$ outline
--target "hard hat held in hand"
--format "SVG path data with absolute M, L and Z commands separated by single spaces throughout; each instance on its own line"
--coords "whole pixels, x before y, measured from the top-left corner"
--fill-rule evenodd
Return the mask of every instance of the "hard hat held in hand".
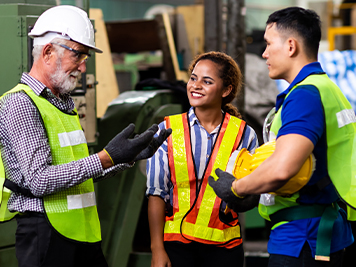
M 251 172 L 250 168 L 252 157 L 252 155 L 248 152 L 246 148 L 243 148 L 239 153 L 236 158 L 232 172 L 236 179 L 240 179 L 250 174 Z
M 33 38 L 39 37 L 51 32 L 58 33 L 62 35 L 70 38 L 71 40 L 84 45 L 92 49 L 96 52 L 102 53 L 102 51 L 95 46 L 94 37 L 94 31 L 93 26 L 86 12 L 78 7 L 66 5 L 59 5 L 51 8 L 42 13 L 35 23 L 34 27 L 28 35 Z
M 242 149 L 239 153 L 235 161 L 233 171 L 233 175 L 238 179 L 242 178 L 246 176 L 252 172 L 265 160 L 275 151 L 275 145 L 276 141 L 274 140 L 269 142 L 268 142 L 256 149 L 255 154 L 251 155 L 246 149 Z M 288 196 L 300 190 L 303 186 L 307 184 L 311 177 L 315 168 L 315 159 L 312 153 L 307 159 L 297 174 L 293 177 L 283 186 L 274 192 L 270 192 L 270 194 L 274 194 L 282 196 Z

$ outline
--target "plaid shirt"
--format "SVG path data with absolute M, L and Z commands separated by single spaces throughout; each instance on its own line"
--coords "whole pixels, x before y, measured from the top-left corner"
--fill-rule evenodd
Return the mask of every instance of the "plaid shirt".
M 131 165 L 127 164 L 120 164 L 105 170 L 103 170 L 98 154 L 94 154 L 82 159 L 65 164 L 53 166 L 52 161 L 51 151 L 46 132 L 42 120 L 41 115 L 29 96 L 25 92 L 21 91 L 4 96 L 0 101 L 0 137 L 1 153 L 7 178 L 24 188 L 29 189 L 35 197 L 27 197 L 17 193 L 12 193 L 8 203 L 8 210 L 22 212 L 29 211 L 44 212 L 42 197 L 68 188 L 81 183 L 92 177 L 96 181 L 112 176 L 120 170 L 124 170 Z M 66 113 L 71 113 L 75 107 L 73 99 L 67 94 L 61 95 L 61 98 L 57 98 L 46 86 L 26 73 L 22 74 L 21 83 L 27 84 L 38 96 L 40 95 L 47 99 L 50 103 L 60 110 Z

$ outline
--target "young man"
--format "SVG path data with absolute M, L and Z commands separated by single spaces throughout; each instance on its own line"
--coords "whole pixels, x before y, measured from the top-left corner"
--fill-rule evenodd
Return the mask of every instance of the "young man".
M 94 44 L 94 29 L 86 13 L 81 9 L 71 6 L 56 6 L 44 12 L 39 18 L 29 35 L 34 39 L 33 57 L 34 63 L 29 73 L 23 73 L 20 83 L 0 98 L 0 132 L 1 154 L 8 184 L 13 192 L 8 200 L 8 207 L 10 211 L 17 213 L 16 252 L 19 266 L 107 266 L 101 247 L 101 234 L 95 199 L 93 181 L 114 175 L 118 171 L 131 167 L 133 162 L 152 156 L 170 132 L 170 129 L 156 138 L 152 138 L 159 126 L 154 125 L 144 133 L 132 139 L 128 139 L 135 129 L 133 123 L 111 140 L 101 152 L 89 156 L 86 140 L 73 101 L 69 94 L 75 88 L 77 76 L 86 71 L 86 61 L 90 55 L 88 51 L 102 52 Z
M 270 139 L 276 139 L 275 150 L 272 155 L 256 168 L 253 172 L 242 179 L 235 180 L 230 174 L 217 170 L 219 178 L 216 182 L 211 176 L 209 182 L 219 197 L 226 201 L 249 194 L 258 194 L 262 193 L 259 206 L 260 214 L 265 218 L 272 221 L 273 225 L 268 245 L 270 255 L 269 266 L 342 266 L 343 249 L 353 243 L 353 236 L 344 210 L 340 209 L 336 202 L 340 199 L 334 188 L 347 187 L 355 174 L 352 168 L 356 150 L 355 138 L 356 120 L 355 115 L 350 105 L 337 86 L 326 76 L 317 60 L 318 51 L 321 33 L 319 16 L 313 11 L 296 7 L 292 7 L 277 11 L 270 15 L 266 24 L 265 38 L 267 46 L 263 54 L 269 69 L 269 76 L 273 79 L 285 79 L 290 85 L 286 90 L 277 96 L 276 114 L 271 127 Z M 311 153 L 316 157 L 315 170 L 310 180 L 302 189 L 287 197 L 267 193 L 280 188 L 296 175 Z

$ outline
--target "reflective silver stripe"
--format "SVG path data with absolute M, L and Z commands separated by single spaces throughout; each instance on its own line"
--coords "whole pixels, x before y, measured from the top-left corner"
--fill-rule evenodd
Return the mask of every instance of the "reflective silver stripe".
M 336 115 L 337 119 L 339 128 L 343 127 L 348 124 L 356 122 L 356 117 L 355 112 L 351 109 L 346 109 L 336 113 Z
M 81 130 L 76 130 L 76 131 L 61 133 L 58 134 L 59 142 L 60 140 L 60 145 L 61 147 L 74 146 L 80 144 L 86 143 L 86 139 L 83 131 Z
M 4 186 L 2 191 L 7 193 L 11 193 L 12 191 L 6 187 Z
M 96 204 L 95 196 L 95 192 L 91 192 L 87 193 L 78 195 L 68 195 L 67 198 L 68 210 L 85 208 L 86 207 L 95 206 Z
M 275 204 L 275 195 L 270 194 L 266 193 L 265 194 L 261 194 L 259 203 L 260 203 L 266 206 L 271 206 Z

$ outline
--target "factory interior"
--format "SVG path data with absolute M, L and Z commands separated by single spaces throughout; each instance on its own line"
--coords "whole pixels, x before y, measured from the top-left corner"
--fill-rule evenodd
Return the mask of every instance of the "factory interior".
M 260 145 L 264 143 L 262 132 L 263 124 L 267 114 L 275 104 L 276 96 L 289 86 L 285 80 L 273 80 L 269 78 L 266 62 L 262 55 L 266 45 L 264 40 L 265 24 L 269 15 L 275 11 L 290 6 L 298 6 L 316 11 L 322 22 L 322 36 L 318 60 L 327 74 L 340 88 L 356 112 L 356 1 L 328 0 L 178 0 L 0 0 L 0 59 L 0 78 L 3 83 L 0 93 L 4 93 L 19 81 L 22 72 L 29 71 L 33 62 L 31 53 L 32 41 L 27 35 L 39 15 L 49 8 L 58 5 L 71 5 L 79 7 L 87 12 L 95 28 L 95 43 L 104 53 L 93 55 L 87 63 L 87 71 L 81 75 L 72 94 L 87 141 L 90 153 L 97 153 L 118 133 L 131 123 L 136 124 L 136 133 L 141 133 L 154 123 L 162 122 L 165 116 L 186 112 L 190 108 L 186 92 L 186 85 L 189 78 L 188 69 L 190 61 L 198 54 L 209 51 L 223 51 L 235 59 L 243 74 L 243 91 L 233 102 L 238 108 L 244 120 L 256 131 Z M 150 266 L 151 261 L 150 238 L 148 222 L 146 188 L 146 161 L 144 160 L 111 178 L 95 184 L 96 202 L 102 230 L 102 248 L 109 266 L 134 267 Z M 271 225 L 259 215 L 258 208 L 239 214 L 244 243 L 245 267 L 265 267 L 268 263 L 267 244 Z M 12 267 L 17 266 L 15 251 L 16 220 L 0 224 L 0 266 Z M 352 245 L 346 249 L 344 266 L 349 266 L 352 253 L 356 253 L 356 247 Z

